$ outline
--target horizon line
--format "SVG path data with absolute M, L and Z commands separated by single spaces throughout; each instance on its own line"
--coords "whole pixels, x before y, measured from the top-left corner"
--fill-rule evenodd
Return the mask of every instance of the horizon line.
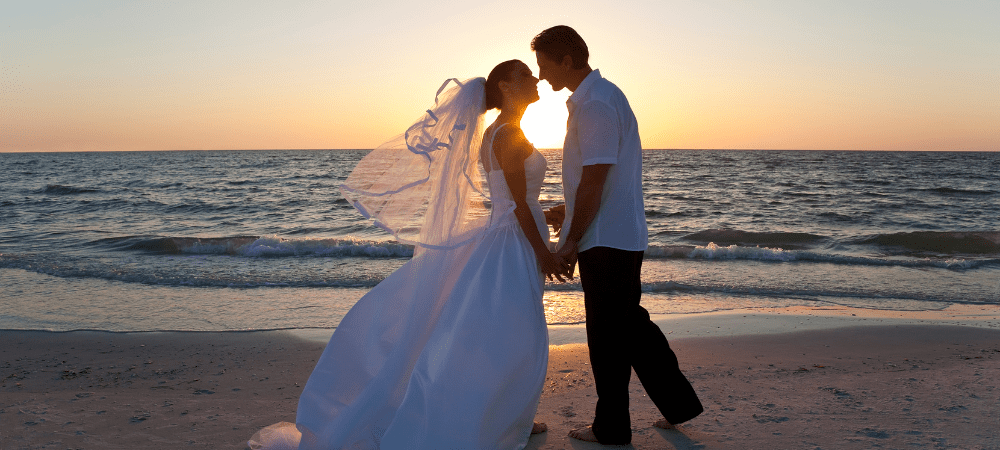
M 280 148 L 258 149 L 150 149 L 124 150 L 0 150 L 0 153 L 92 153 L 157 152 L 189 152 L 212 151 L 370 151 L 376 148 Z M 891 149 L 887 150 L 867 149 L 791 149 L 741 148 L 643 148 L 642 151 L 810 151 L 833 152 L 969 152 L 1000 152 L 1000 149 L 988 150 L 913 150 Z M 538 148 L 538 150 L 560 150 L 560 148 Z

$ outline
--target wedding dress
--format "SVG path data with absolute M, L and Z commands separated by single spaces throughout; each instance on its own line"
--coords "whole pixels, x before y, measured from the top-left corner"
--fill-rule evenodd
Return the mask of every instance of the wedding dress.
M 313 371 L 300 398 L 296 420 L 297 430 L 302 433 L 299 450 L 361 449 L 522 449 L 527 443 L 547 370 L 548 338 L 542 303 L 543 279 L 534 253 L 514 214 L 514 202 L 492 150 L 493 138 L 502 125 L 486 133 L 479 157 L 485 171 L 492 208 L 483 232 L 470 242 L 450 249 L 420 248 L 413 258 L 367 293 L 342 320 Z M 548 242 L 548 230 L 538 198 L 546 169 L 546 159 L 535 149 L 525 161 L 526 198 L 544 242 Z M 272 448 L 255 439 L 250 448 Z

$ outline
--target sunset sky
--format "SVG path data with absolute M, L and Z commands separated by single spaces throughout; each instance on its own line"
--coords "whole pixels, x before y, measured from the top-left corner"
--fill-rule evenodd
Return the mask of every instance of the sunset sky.
M 645 148 L 932 150 L 1000 150 L 1000 1 L 609 1 L 604 0 L 475 2 L 469 1 L 208 1 L 152 2 L 32 0 L 3 2 L 0 26 L 0 152 L 47 151 L 372 148 L 401 132 L 432 104 L 435 91 L 445 79 L 485 76 L 497 62 L 521 58 L 538 74 L 529 40 L 542 29 L 561 23 L 575 27 L 591 47 L 591 65 L 625 91 L 636 114 Z M 530 108 L 523 122 L 528 137 L 540 148 L 560 147 L 565 127 L 565 90 L 555 93 L 541 81 L 541 100 Z

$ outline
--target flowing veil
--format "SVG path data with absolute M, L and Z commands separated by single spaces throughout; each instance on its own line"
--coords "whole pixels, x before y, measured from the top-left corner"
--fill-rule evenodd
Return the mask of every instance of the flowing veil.
M 461 82 L 454 78 L 446 80 L 437 91 L 434 105 L 401 135 L 383 144 L 364 157 L 341 187 L 344 196 L 359 212 L 402 242 L 421 248 L 450 249 L 469 243 L 485 229 L 490 212 L 489 198 L 482 188 L 482 177 L 477 166 L 483 130 L 484 96 L 485 79 L 480 77 Z
M 401 242 L 415 245 L 414 257 L 365 294 L 341 320 L 300 395 L 295 424 L 283 422 L 259 430 L 248 442 L 250 448 L 263 450 L 350 448 L 524 448 L 529 437 L 547 367 L 548 336 L 542 304 L 543 283 L 532 248 L 512 217 L 514 206 L 503 183 L 490 199 L 478 164 L 491 150 L 490 143 L 483 147 L 485 78 L 464 80 L 448 79 L 437 92 L 434 105 L 402 134 L 366 154 L 340 188 L 344 196 L 356 209 Z M 537 179 L 544 178 L 544 161 Z

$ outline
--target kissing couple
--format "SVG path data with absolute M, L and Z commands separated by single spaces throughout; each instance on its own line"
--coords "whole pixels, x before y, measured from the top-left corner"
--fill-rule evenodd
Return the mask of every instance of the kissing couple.
M 587 45 L 577 32 L 566 25 L 544 30 L 530 42 L 538 63 L 538 77 L 520 60 L 497 64 L 486 79 L 449 80 L 439 89 L 434 106 L 401 136 L 366 155 L 342 186 L 345 197 L 362 213 L 401 241 L 414 245 L 414 256 L 359 300 L 338 325 L 301 394 L 291 442 L 269 445 L 250 440 L 251 448 L 358 449 L 524 449 L 532 433 L 546 432 L 546 425 L 533 422 L 547 372 L 548 336 L 542 301 L 545 278 L 562 281 L 573 277 L 577 264 L 585 297 L 587 341 L 598 397 L 592 426 L 570 431 L 572 438 L 604 444 L 628 444 L 631 440 L 628 385 L 633 369 L 663 418 L 653 425 L 666 428 L 692 419 L 704 410 L 695 392 L 682 373 L 664 335 L 641 305 L 640 270 L 648 239 L 642 194 L 642 154 L 636 119 L 623 92 L 589 66 Z M 539 99 L 537 83 L 545 79 L 554 90 L 570 89 L 569 114 L 563 153 L 565 212 L 558 243 L 552 248 L 545 216 L 538 199 L 548 164 L 521 131 L 520 122 L 527 106 Z M 483 113 L 497 107 L 501 112 L 494 122 L 485 127 Z M 481 184 L 480 166 L 485 174 L 487 190 Z

